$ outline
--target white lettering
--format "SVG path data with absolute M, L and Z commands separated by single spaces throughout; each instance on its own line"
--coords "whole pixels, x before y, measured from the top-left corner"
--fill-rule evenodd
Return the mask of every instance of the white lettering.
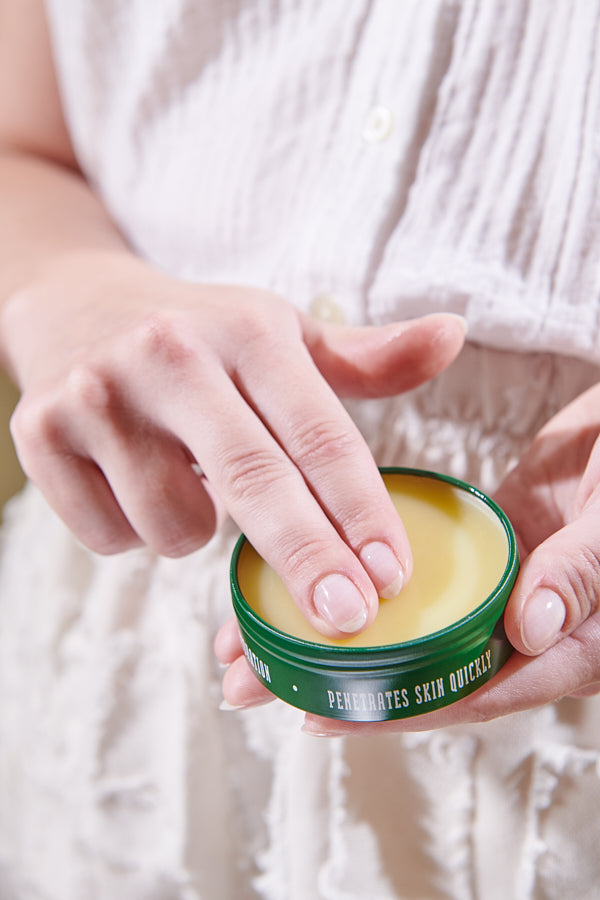
M 492 667 L 492 651 L 488 649 L 481 655 L 467 665 L 449 674 L 449 682 L 451 691 L 456 693 L 462 689 L 467 685 L 483 677 Z M 438 696 L 444 696 L 444 690 L 443 679 L 438 678 L 436 684 Z M 434 695 L 436 690 L 432 682 L 432 688 Z
M 251 650 L 242 638 L 242 645 L 244 654 L 248 662 L 255 672 L 263 678 L 266 682 L 271 683 L 271 679 L 269 666 L 265 663 Z

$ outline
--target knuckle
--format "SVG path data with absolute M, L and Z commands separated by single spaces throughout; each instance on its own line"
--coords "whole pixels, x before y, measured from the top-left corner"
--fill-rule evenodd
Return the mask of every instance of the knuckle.
M 291 477 L 275 454 L 267 450 L 259 449 L 241 449 L 236 447 L 234 451 L 224 456 L 221 461 L 221 469 L 219 482 L 224 485 L 227 493 L 235 506 L 253 506 L 262 505 L 265 492 L 274 486 L 283 484 Z
M 256 318 L 242 316 L 240 320 L 236 323 L 238 336 L 238 351 L 233 370 L 243 378 L 246 373 L 254 371 L 259 365 L 263 377 L 267 376 L 274 370 L 276 364 L 272 350 L 275 339 L 269 324 Z
M 579 548 L 579 559 L 575 561 L 571 583 L 571 588 L 576 608 L 581 617 L 585 619 L 598 610 L 600 605 L 600 555 L 592 545 L 584 545 Z
M 9 420 L 9 428 L 14 443 L 17 449 L 22 445 L 26 445 L 38 435 L 38 417 L 32 408 L 32 404 L 27 403 L 23 397 L 17 404 Z
M 10 419 L 10 431 L 22 464 L 26 466 L 30 455 L 47 450 L 54 450 L 61 446 L 64 441 L 64 428 L 63 417 L 54 400 L 44 397 L 33 400 L 23 399 L 19 401 Z
M 600 678 L 600 657 L 598 651 L 600 644 L 600 621 L 597 616 L 592 616 L 571 633 L 569 637 L 577 646 L 579 650 L 577 658 L 577 669 L 579 676 L 579 683 L 583 685 L 595 684 Z
M 161 531 L 152 542 L 153 549 L 159 554 L 171 558 L 180 558 L 188 555 L 206 544 L 212 536 L 215 530 L 206 523 L 191 523 L 187 522 L 180 525 L 176 522 L 171 521 L 168 528 Z
M 24 395 L 17 405 L 10 419 L 10 429 L 16 448 L 26 454 L 30 452 L 58 451 L 64 448 L 68 442 L 69 423 L 80 422 L 91 412 L 96 418 L 113 419 L 121 404 L 119 391 L 114 380 L 104 368 L 92 362 L 80 361 L 73 364 L 60 383 L 33 396 Z
M 134 351 L 142 361 L 160 365 L 172 369 L 180 369 L 186 366 L 195 355 L 186 331 L 175 316 L 162 310 L 153 312 L 145 317 L 136 327 L 132 340 Z
M 144 490 L 136 494 L 134 502 L 130 508 L 133 523 L 145 543 L 161 556 L 179 558 L 187 555 L 205 545 L 215 533 L 217 522 L 215 508 L 195 477 L 193 487 L 187 480 L 181 480 L 180 472 L 172 457 L 158 448 L 154 453 L 150 450 L 144 481 Z M 189 471 L 187 461 L 184 468 Z
M 250 303 L 241 305 L 235 312 L 235 326 L 237 333 L 243 339 L 239 348 L 239 357 L 237 368 L 242 371 L 259 363 L 263 372 L 271 369 L 280 373 L 282 362 L 288 361 L 286 354 L 301 341 L 301 332 L 296 313 L 273 298 L 259 295 Z
M 251 305 L 247 304 L 242 305 L 236 312 L 236 320 L 241 332 L 249 342 L 262 341 L 266 336 L 270 336 L 274 329 L 273 317 L 265 304 L 261 302 L 255 302 Z
M 182 534 L 170 531 L 159 535 L 151 543 L 152 547 L 159 555 L 174 559 L 181 558 L 189 554 L 202 545 L 193 541 L 189 534 Z
M 158 555 L 173 559 L 180 559 L 186 557 L 196 550 L 204 546 L 204 541 L 201 542 L 181 539 L 179 541 L 169 540 L 162 542 L 158 542 L 153 548 Z
M 290 320 L 290 308 L 277 297 L 261 290 L 254 290 L 248 296 L 246 302 L 239 303 L 236 307 L 235 314 L 238 321 L 250 335 L 259 337 L 279 331 L 286 321 Z
M 116 386 L 113 380 L 105 370 L 94 363 L 81 361 L 73 366 L 66 377 L 65 388 L 66 401 L 70 409 L 74 412 L 81 412 L 92 409 L 95 413 L 104 413 L 115 407 L 118 401 Z
M 323 560 L 330 560 L 332 551 L 331 538 L 319 537 L 318 536 L 307 538 L 299 535 L 297 531 L 287 531 L 280 534 L 277 539 L 275 546 L 276 555 L 280 558 L 285 559 L 286 573 L 291 580 L 309 583 L 322 575 L 323 571 Z
M 297 424 L 291 440 L 292 454 L 298 461 L 301 468 L 316 469 L 327 466 L 334 460 L 342 460 L 351 458 L 356 454 L 357 444 L 354 435 L 347 431 L 340 431 L 333 422 L 325 421 L 313 421 Z
M 130 529 L 113 527 L 96 528 L 95 530 L 84 533 L 80 531 L 78 537 L 85 547 L 100 556 L 112 556 L 141 546 L 142 542 L 136 533 Z

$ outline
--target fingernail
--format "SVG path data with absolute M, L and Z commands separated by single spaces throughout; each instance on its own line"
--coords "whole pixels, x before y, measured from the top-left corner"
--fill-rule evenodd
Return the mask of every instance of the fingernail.
M 314 606 L 321 617 L 338 630 L 347 633 L 358 631 L 367 621 L 368 613 L 365 598 L 351 580 L 342 574 L 335 573 L 327 576 L 315 586 L 313 597 Z
M 566 614 L 565 606 L 561 598 L 553 591 L 544 588 L 535 592 L 525 605 L 521 627 L 521 635 L 524 645 L 533 653 L 540 653 L 554 644 L 559 635 L 565 620 Z
M 219 705 L 219 710 L 228 712 L 231 711 L 242 711 L 268 704 L 275 698 L 273 697 L 268 697 L 268 698 L 239 705 L 233 705 L 223 699 Z
M 313 737 L 326 738 L 343 737 L 347 733 L 340 731 L 338 732 L 333 730 L 329 731 L 321 730 L 314 730 L 309 726 L 303 725 L 301 728 L 301 732 L 302 732 Z
M 391 599 L 397 596 L 403 586 L 404 576 L 399 563 L 394 553 L 389 546 L 382 542 L 370 542 L 360 551 L 359 557 L 370 577 L 374 580 L 380 598 Z
M 460 325 L 465 335 L 468 331 L 468 323 L 467 319 L 463 316 L 459 314 L 453 313 L 447 313 L 448 316 L 452 316 Z

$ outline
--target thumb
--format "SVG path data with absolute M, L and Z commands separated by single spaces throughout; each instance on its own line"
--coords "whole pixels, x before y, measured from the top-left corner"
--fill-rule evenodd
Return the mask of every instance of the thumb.
M 563 637 L 571 633 L 592 614 L 598 610 L 600 597 L 600 508 L 596 504 L 586 507 L 579 517 L 552 535 L 532 552 L 523 563 L 505 613 L 505 628 L 510 641 L 517 650 L 528 655 L 537 655 L 555 644 Z
M 341 396 L 362 398 L 391 396 L 411 389 L 439 374 L 453 361 L 462 348 L 466 331 L 466 321 L 459 315 L 438 313 L 407 321 L 378 326 L 354 327 L 322 322 L 309 316 L 302 316 L 304 339 L 315 364 L 337 394 Z

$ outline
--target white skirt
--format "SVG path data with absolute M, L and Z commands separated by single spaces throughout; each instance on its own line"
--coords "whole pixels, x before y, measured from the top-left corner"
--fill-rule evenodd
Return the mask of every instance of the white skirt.
M 600 699 L 570 700 L 488 723 L 424 733 L 348 739 L 323 739 L 301 734 L 302 713 L 279 702 L 244 712 L 219 711 L 221 670 L 211 651 L 215 630 L 230 614 L 228 562 L 237 531 L 231 523 L 205 548 L 182 560 L 164 560 L 142 550 L 108 558 L 95 557 L 77 544 L 31 485 L 8 505 L 0 546 L 0 892 L 2 900 L 389 900 L 487 898 L 598 898 L 600 889 Z M 546 419 L 599 377 L 590 364 L 548 355 L 527 356 L 468 347 L 447 373 L 404 398 L 350 406 L 379 463 L 417 465 L 446 471 L 492 491 Z

